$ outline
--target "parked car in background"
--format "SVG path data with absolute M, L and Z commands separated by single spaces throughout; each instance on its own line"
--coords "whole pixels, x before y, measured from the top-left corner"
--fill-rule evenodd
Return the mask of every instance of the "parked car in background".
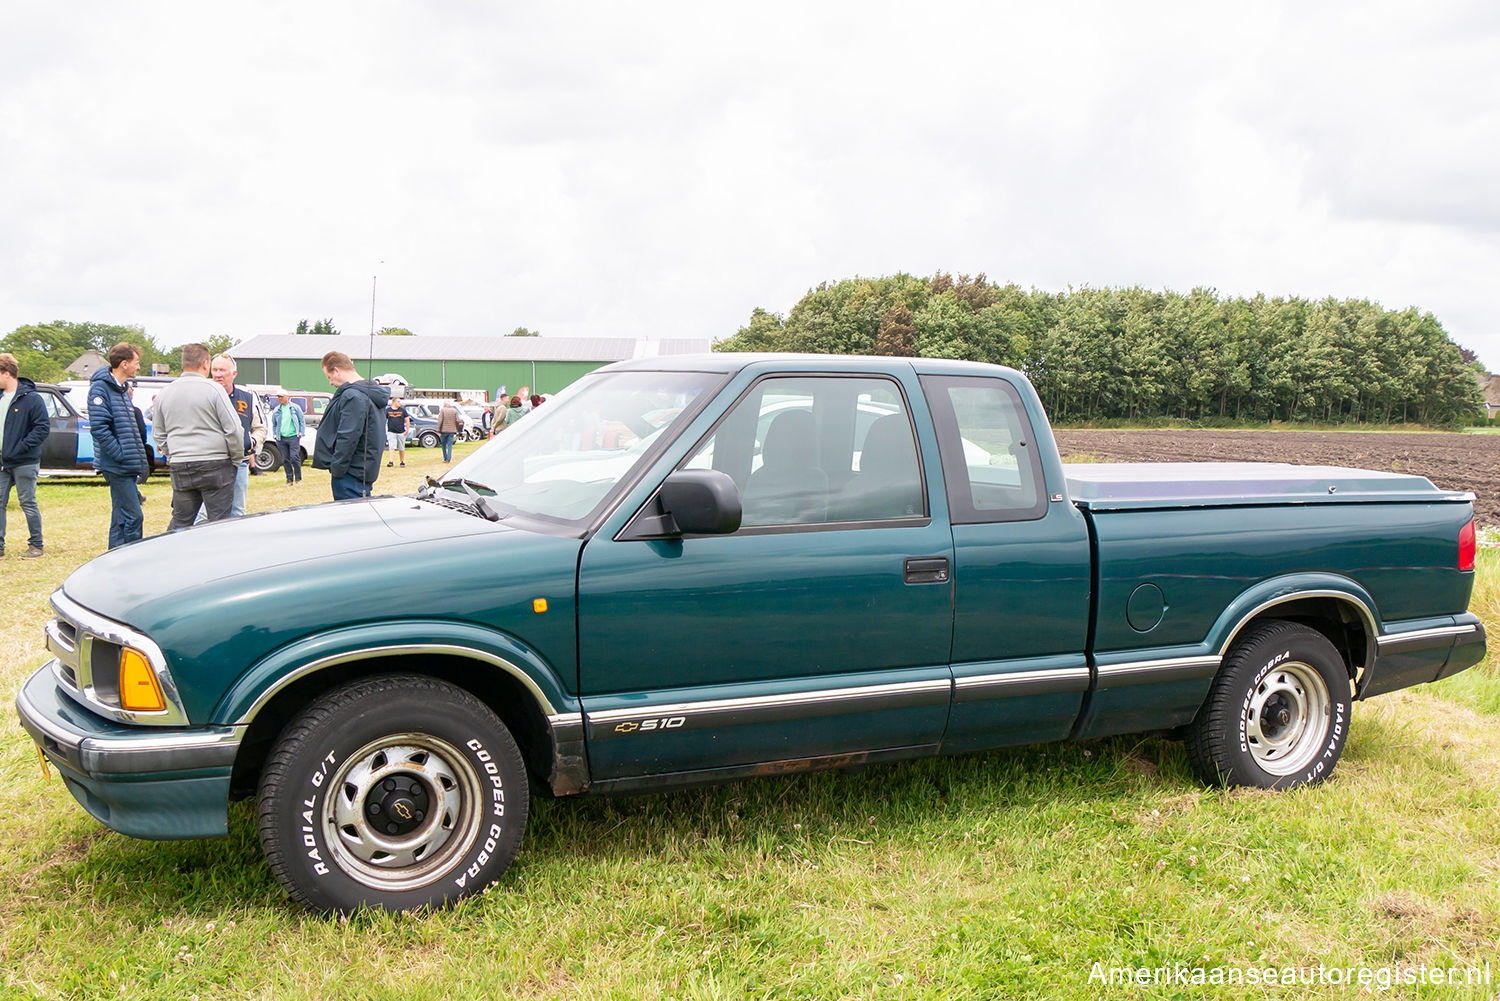
M 88 416 L 87 383 L 71 380 L 60 384 L 37 383 L 35 388 L 47 409 L 50 426 L 49 436 L 44 443 L 41 468 L 42 475 L 92 474 L 95 449 Z M 143 412 L 148 465 L 154 471 L 157 463 L 150 439 L 150 412 Z
M 412 423 L 406 439 L 423 447 L 437 447 L 440 442 L 440 435 L 437 429 L 439 414 L 444 403 L 454 403 L 457 407 L 457 401 L 426 399 L 410 399 L 401 401 Z M 459 406 L 460 430 L 459 439 L 468 439 L 469 418 L 463 409 Z
M 486 437 L 487 431 L 485 417 L 489 408 L 483 404 L 467 401 L 457 401 L 457 405 L 465 422 L 465 437 L 469 440 L 480 440 Z

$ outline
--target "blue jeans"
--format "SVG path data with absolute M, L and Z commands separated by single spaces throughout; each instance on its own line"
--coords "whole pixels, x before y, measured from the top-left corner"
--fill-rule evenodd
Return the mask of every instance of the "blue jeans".
M 350 474 L 331 478 L 333 500 L 343 500 L 371 496 L 371 484 L 367 484 L 360 477 Z
M 290 437 L 281 437 L 277 439 L 279 448 L 281 452 L 287 483 L 291 483 L 302 480 L 302 474 L 300 454 L 300 439 L 295 436 Z
M 143 517 L 136 477 L 126 474 L 103 473 L 104 477 L 110 488 L 112 509 L 108 538 L 108 547 L 112 549 L 130 542 L 140 540 L 143 536 Z
M 454 433 L 445 433 L 441 435 L 441 441 L 444 463 L 451 462 L 455 435 Z
M 39 549 L 43 548 L 41 518 L 35 495 L 40 463 L 20 464 L 0 469 L 0 549 L 4 548 L 6 525 L 6 514 L 12 485 L 14 485 L 19 505 L 26 518 L 29 532 L 29 545 Z

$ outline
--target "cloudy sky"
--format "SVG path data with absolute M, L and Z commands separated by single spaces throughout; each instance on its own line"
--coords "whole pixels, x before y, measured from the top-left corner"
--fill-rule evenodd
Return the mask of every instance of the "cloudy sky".
M 375 326 L 406 326 L 420 335 L 500 335 L 522 325 L 552 336 L 728 337 L 760 306 L 784 314 L 810 286 L 857 275 L 975 273 L 1053 292 L 1082 284 L 1363 299 L 1433 311 L 1453 337 L 1500 371 L 1500 7 L 1489 3 L 819 3 L 516 3 L 504 0 L 206 3 L 84 1 L 0 6 L 0 332 L 55 319 L 140 324 L 164 346 L 209 336 L 291 332 L 298 320 L 331 317 L 342 332 L 368 336 L 375 280 Z

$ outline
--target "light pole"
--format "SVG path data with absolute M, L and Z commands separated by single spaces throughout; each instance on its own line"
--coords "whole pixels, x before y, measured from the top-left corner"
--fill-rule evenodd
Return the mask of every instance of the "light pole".
M 370 324 L 369 369 L 367 378 L 374 380 L 373 368 L 375 334 L 375 314 L 377 275 L 372 275 L 371 318 Z

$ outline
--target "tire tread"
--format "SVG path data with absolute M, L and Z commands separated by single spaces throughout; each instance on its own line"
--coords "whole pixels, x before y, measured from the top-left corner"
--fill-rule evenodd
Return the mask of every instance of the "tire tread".
M 1276 620 L 1259 625 L 1237 640 L 1230 654 L 1222 664 L 1205 701 L 1191 725 L 1187 729 L 1185 744 L 1190 766 L 1201 781 L 1211 786 L 1252 785 L 1241 777 L 1237 739 L 1240 708 L 1243 700 L 1242 673 L 1252 669 L 1252 654 L 1261 644 L 1274 645 L 1295 640 L 1317 642 L 1326 645 L 1336 660 L 1342 662 L 1342 657 L 1323 634 L 1297 622 Z M 1269 784 L 1268 788 L 1285 788 L 1296 783 L 1286 781 L 1289 777 L 1280 777 Z M 1330 692 L 1330 697 L 1337 698 L 1339 693 Z
M 291 720 L 277 738 L 262 770 L 257 792 L 256 815 L 259 839 L 269 870 L 292 899 L 311 910 L 324 911 L 326 906 L 311 898 L 295 879 L 288 860 L 302 846 L 283 844 L 279 829 L 280 805 L 284 803 L 287 774 L 306 749 L 307 742 L 326 730 L 330 718 L 338 717 L 347 707 L 369 699 L 422 699 L 425 704 L 451 698 L 455 704 L 495 718 L 496 726 L 508 735 L 507 728 L 482 701 L 463 689 L 427 675 L 381 675 L 355 680 L 322 695 Z M 512 822 L 523 829 L 529 812 L 526 796 L 520 797 Z M 501 750 L 514 755 L 516 767 L 526 773 L 513 737 Z

